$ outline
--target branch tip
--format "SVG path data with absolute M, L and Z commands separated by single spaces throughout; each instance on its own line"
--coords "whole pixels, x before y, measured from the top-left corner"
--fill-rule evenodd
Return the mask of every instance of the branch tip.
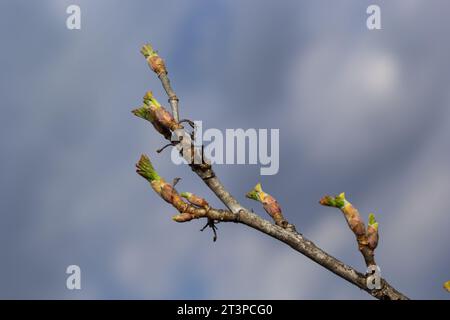
M 324 206 L 334 207 L 339 208 L 343 208 L 346 203 L 345 193 L 343 192 L 338 195 L 334 197 L 327 195 L 320 199 L 319 203 Z
M 246 195 L 246 197 L 251 199 L 262 203 L 265 210 L 272 218 L 274 220 L 275 224 L 284 228 L 289 227 L 289 224 L 284 218 L 281 211 L 281 208 L 278 202 L 274 197 L 269 194 L 264 192 L 260 183 L 257 183 L 255 187 L 250 191 Z
M 450 292 L 450 281 L 446 281 L 448 282 L 445 282 L 443 286 L 446 291 L 449 292 Z
M 144 104 L 145 104 L 148 106 L 153 105 L 157 108 L 161 107 L 161 104 L 157 101 L 152 92 L 153 91 L 147 91 L 144 96 L 143 99 Z
M 192 215 L 188 213 L 182 213 L 172 216 L 172 220 L 179 223 L 187 222 L 191 220 L 192 220 Z
M 376 230 L 378 230 L 378 223 L 375 218 L 375 216 L 372 212 L 371 214 L 370 212 L 368 222 L 368 226 L 372 227 Z
M 182 192 L 181 191 L 180 196 L 187 199 L 188 198 L 193 194 L 189 192 Z
M 136 116 L 143 119 L 150 121 L 150 119 L 151 115 L 149 111 L 150 111 L 148 106 L 147 105 L 143 105 L 138 108 L 132 110 L 131 112 Z
M 260 183 L 257 183 L 255 187 L 246 194 L 246 197 L 253 200 L 257 201 L 261 201 L 259 196 L 262 191 L 262 188 Z
M 179 214 L 173 216 L 172 220 L 179 222 L 186 222 L 194 219 L 207 218 L 208 222 L 206 226 L 210 226 L 214 233 L 214 242 L 217 238 L 215 223 L 225 221 L 244 223 L 289 245 L 297 251 L 305 255 L 339 276 L 349 281 L 379 299 L 407 299 L 407 297 L 397 291 L 384 280 L 382 290 L 370 290 L 360 284 L 366 280 L 364 275 L 329 255 L 299 234 L 295 232 L 295 228 L 284 219 L 276 199 L 263 191 L 259 182 L 246 196 L 263 204 L 264 208 L 273 219 L 276 225 L 281 226 L 284 230 L 265 222 L 265 220 L 251 213 L 240 205 L 215 176 L 211 168 L 206 168 L 212 172 L 206 172 L 202 166 L 191 167 L 230 210 L 223 210 L 206 207 L 202 208 L 195 202 L 195 198 L 205 200 L 188 192 L 178 193 L 175 188 L 157 174 L 148 156 L 142 155 L 136 166 L 137 173 L 147 179 L 156 193 L 166 201 L 170 203 L 178 210 Z M 133 114 L 151 122 L 157 131 L 167 139 L 171 140 L 171 132 L 182 127 L 178 121 L 178 99 L 170 84 L 164 61 L 150 44 L 146 44 L 140 49 L 152 71 L 156 73 L 168 96 L 172 111 L 172 115 L 155 99 L 150 90 L 144 97 L 144 105 L 132 111 Z M 345 193 L 333 197 L 327 196 L 321 199 L 320 204 L 337 207 L 343 211 L 350 224 L 362 222 L 356 209 L 345 198 Z M 370 229 L 377 235 L 378 223 L 369 216 L 369 222 L 366 232 L 363 222 L 364 238 Z M 372 250 L 366 245 L 359 248 L 372 257 L 370 261 L 364 256 L 367 262 L 374 263 Z M 444 288 L 450 292 L 450 281 L 444 284 Z M 187 199 L 190 204 L 186 203 L 182 197 Z M 250 220 L 248 214 L 254 221 Z M 239 209 L 239 214 L 235 213 Z

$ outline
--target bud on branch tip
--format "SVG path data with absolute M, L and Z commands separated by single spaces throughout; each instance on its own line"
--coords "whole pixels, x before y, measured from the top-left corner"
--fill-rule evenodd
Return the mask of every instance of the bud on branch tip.
M 334 197 L 327 195 L 325 196 L 319 201 L 321 205 L 339 208 L 343 208 L 345 205 L 347 201 L 345 198 L 345 193 L 343 192 L 338 195 Z
M 141 52 L 146 59 L 150 68 L 159 76 L 161 74 L 167 74 L 167 72 L 164 61 L 158 54 L 156 50 L 154 50 L 150 44 L 146 44 L 141 48 Z
M 145 120 L 151 121 L 151 114 L 148 106 L 144 105 L 131 111 L 136 116 Z
M 187 213 L 182 213 L 172 216 L 172 220 L 176 222 L 182 223 L 185 222 L 192 220 L 193 216 L 191 214 Z
M 260 196 L 261 192 L 263 192 L 262 189 L 261 185 L 259 182 L 253 189 L 246 194 L 246 197 L 250 199 L 252 199 L 256 201 L 261 201 Z
M 156 99 L 153 95 L 152 91 L 147 91 L 144 96 L 143 99 L 144 104 L 145 104 L 148 106 L 152 105 L 158 108 L 162 106 L 161 105 Z
M 368 226 L 372 227 L 376 230 L 378 230 L 378 223 L 375 219 L 375 215 L 372 213 L 369 214 Z

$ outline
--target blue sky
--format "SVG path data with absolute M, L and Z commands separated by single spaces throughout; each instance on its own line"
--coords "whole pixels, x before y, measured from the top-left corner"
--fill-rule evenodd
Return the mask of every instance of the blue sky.
M 128 299 L 209 298 L 367 299 L 367 295 L 286 246 L 243 226 L 220 224 L 219 240 L 213 244 L 210 233 L 200 233 L 201 221 L 180 225 L 170 221 L 174 210 L 156 196 L 134 170 L 134 164 L 142 152 L 151 155 L 159 172 L 168 179 L 183 177 L 178 187 L 204 196 L 217 207 L 222 206 L 188 168 L 171 164 L 169 153 L 154 153 L 164 142 L 147 124 L 132 116 L 130 110 L 138 106 L 145 90 L 152 89 L 159 101 L 165 101 L 164 91 L 138 51 L 143 43 L 151 42 L 166 60 L 173 85 L 180 98 L 180 117 L 203 121 L 205 128 L 280 128 L 280 172 L 274 176 L 260 176 L 258 165 L 220 165 L 215 170 L 229 189 L 245 205 L 265 214 L 258 205 L 243 196 L 258 181 L 280 201 L 285 216 L 306 236 L 334 256 L 363 271 L 363 260 L 340 212 L 317 205 L 323 194 L 345 192 L 365 217 L 373 210 L 380 223 L 380 243 L 376 254 L 383 276 L 411 298 L 449 299 L 441 284 L 450 279 L 448 198 L 450 190 L 449 54 L 447 14 L 450 4 L 440 0 L 376 1 L 382 8 L 382 30 L 370 31 L 365 27 L 366 7 L 374 1 L 258 1 L 254 0 L 232 1 L 0 1 L 1 67 L 0 92 L 2 98 L 0 124 L 0 252 L 0 298 Z M 65 27 L 66 9 L 69 4 L 79 4 L 82 11 L 82 30 L 72 32 Z M 69 291 L 65 287 L 67 265 L 78 264 L 82 271 L 82 291 Z

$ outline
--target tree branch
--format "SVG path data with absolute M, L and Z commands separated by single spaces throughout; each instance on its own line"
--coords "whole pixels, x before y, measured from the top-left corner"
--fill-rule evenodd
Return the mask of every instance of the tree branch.
M 376 266 L 375 259 L 375 249 L 377 246 L 379 238 L 378 233 L 378 224 L 375 220 L 374 214 L 372 212 L 369 216 L 369 223 L 367 229 L 367 231 L 358 211 L 345 197 L 345 193 L 342 193 L 336 197 L 326 196 L 319 201 L 321 205 L 339 208 L 342 212 L 347 221 L 349 227 L 355 235 L 358 244 L 358 248 L 364 258 L 367 267 Z
M 333 273 L 346 280 L 378 299 L 403 300 L 408 298 L 393 287 L 385 280 L 381 278 L 381 289 L 368 289 L 366 276 L 340 261 L 327 253 L 297 232 L 293 226 L 288 223 L 281 214 L 278 204 L 274 198 L 267 194 L 261 195 L 262 190 L 256 190 L 257 194 L 253 199 L 262 202 L 264 207 L 276 224 L 271 223 L 245 208 L 228 192 L 216 175 L 208 161 L 193 146 L 190 136 L 178 122 L 178 99 L 171 87 L 164 62 L 150 45 L 145 45 L 141 51 L 145 57 L 151 69 L 158 75 L 171 103 L 173 116 L 168 117 L 164 109 L 153 97 L 149 99 L 148 93 L 144 99 L 144 106 L 132 111 L 136 115 L 151 122 L 157 131 L 161 133 L 166 139 L 170 140 L 167 130 L 178 138 L 178 143 L 171 142 L 182 154 L 189 164 L 191 168 L 215 194 L 229 210 L 213 209 L 199 204 L 207 201 L 201 198 L 190 198 L 189 193 L 184 193 L 191 205 L 183 201 L 172 185 L 164 181 L 154 170 L 148 157 L 142 156 L 137 165 L 137 172 L 149 181 L 156 192 L 166 201 L 172 204 L 180 213 L 173 218 L 178 222 L 186 222 L 193 219 L 206 218 L 210 221 L 234 222 L 244 224 L 283 242 Z M 157 111 L 165 116 L 158 116 Z M 200 157 L 201 161 L 193 161 Z

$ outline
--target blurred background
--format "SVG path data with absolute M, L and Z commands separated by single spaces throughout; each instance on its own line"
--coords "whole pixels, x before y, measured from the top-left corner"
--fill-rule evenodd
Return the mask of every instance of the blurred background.
M 259 1 L 255 0 L 225 1 L 163 1 L 1 0 L 0 5 L 0 109 L 0 298 L 123 299 L 196 299 L 201 298 L 312 299 L 371 299 L 368 295 L 279 242 L 239 224 L 219 224 L 219 240 L 213 244 L 211 232 L 198 232 L 204 221 L 176 225 L 170 218 L 175 210 L 160 200 L 133 168 L 141 153 L 150 154 L 159 173 L 168 179 L 182 177 L 177 189 L 203 195 L 216 206 L 222 206 L 188 168 L 171 164 L 169 151 L 157 156 L 155 150 L 165 143 L 149 124 L 133 116 L 129 111 L 138 106 L 145 91 L 151 88 L 160 101 L 167 101 L 162 87 L 139 52 L 141 45 L 150 41 L 166 61 L 172 83 L 180 99 L 180 117 L 203 121 L 204 128 L 280 128 L 280 170 L 276 176 L 260 176 L 260 165 L 220 165 L 215 168 L 222 181 L 243 204 L 265 215 L 260 205 L 243 197 L 258 181 L 278 199 L 288 220 L 296 224 L 298 230 L 332 255 L 364 272 L 365 266 L 353 236 L 339 210 L 321 207 L 317 201 L 325 194 L 344 192 L 365 217 L 373 211 L 379 221 L 381 238 L 376 254 L 384 278 L 413 299 L 449 299 L 441 285 L 450 278 L 449 231 L 450 153 L 450 92 L 448 0 L 347 1 Z M 66 290 L 66 267 L 72 264 L 80 265 L 82 290 Z M 368 31 L 366 8 L 373 3 L 381 7 L 382 30 Z M 66 8 L 73 3 L 81 6 L 81 30 L 66 29 Z

